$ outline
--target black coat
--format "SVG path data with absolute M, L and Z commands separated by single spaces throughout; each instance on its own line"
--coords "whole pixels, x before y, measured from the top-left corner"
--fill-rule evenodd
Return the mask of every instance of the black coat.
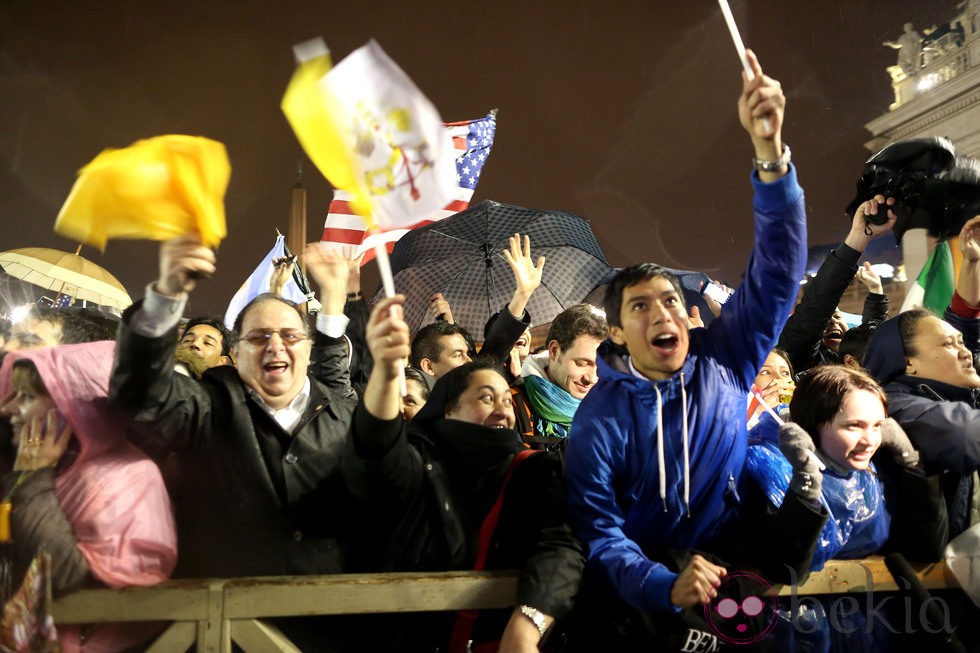
M 342 339 L 332 339 L 338 388 L 331 389 L 313 380 L 308 410 L 290 435 L 250 397 L 235 368 L 226 365 L 208 370 L 199 382 L 173 372 L 174 332 L 155 338 L 143 337 L 129 329 L 129 311 L 121 326 L 110 388 L 110 400 L 133 415 L 139 424 L 142 434 L 133 441 L 156 460 L 175 450 L 179 461 L 179 482 L 174 497 L 179 537 L 179 561 L 175 577 L 222 577 L 343 572 L 347 569 L 341 536 L 356 530 L 356 514 L 340 473 L 340 462 L 355 401 L 346 379 L 346 358 Z
M 378 571 L 449 570 L 474 568 L 479 527 L 498 495 L 513 456 L 521 447 L 514 432 L 486 428 L 452 420 L 436 420 L 422 429 L 399 420 L 384 421 L 376 419 L 360 406 L 353 417 L 350 457 L 344 464 L 350 486 L 377 523 L 372 533 L 381 546 L 375 548 Z M 486 569 L 520 569 L 516 604 L 527 604 L 559 619 L 570 612 L 584 565 L 583 549 L 568 524 L 560 459 L 550 453 L 537 453 L 516 467 L 505 491 L 503 504 L 486 563 Z M 472 638 L 476 641 L 499 638 L 510 611 L 498 612 L 478 621 Z
M 842 243 L 838 248 L 829 254 L 815 276 L 807 285 L 804 296 L 793 312 L 780 335 L 777 347 L 787 352 L 795 372 L 799 373 L 817 365 L 841 363 L 838 353 L 822 344 L 822 336 L 846 289 L 856 274 L 861 253 Z M 865 301 L 862 316 L 862 323 L 880 322 L 888 316 L 888 298 L 884 295 L 869 293 Z
M 888 414 L 901 425 L 920 454 L 922 466 L 928 474 L 939 474 L 949 519 L 949 537 L 953 538 L 976 521 L 972 499 L 974 492 L 974 475 L 980 468 L 980 390 L 956 386 L 930 379 L 905 374 L 905 357 L 897 320 L 892 319 L 881 325 L 870 340 L 864 366 L 883 384 L 888 397 Z M 973 352 L 975 361 L 980 353 L 980 320 L 957 316 L 948 308 L 943 318 L 963 334 L 965 346 Z

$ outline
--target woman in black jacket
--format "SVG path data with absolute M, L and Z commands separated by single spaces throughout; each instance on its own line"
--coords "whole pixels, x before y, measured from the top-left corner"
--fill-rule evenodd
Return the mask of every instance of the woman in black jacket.
M 883 322 L 871 337 L 863 364 L 883 386 L 888 396 L 888 412 L 903 428 L 921 455 L 922 466 L 929 473 L 940 474 L 949 517 L 949 535 L 951 539 L 979 520 L 975 481 L 980 465 L 980 379 L 976 365 L 980 350 L 980 241 L 975 232 L 980 232 L 979 216 L 967 222 L 961 231 L 959 243 L 963 258 L 954 295 L 942 319 L 927 310 L 913 309 Z
M 367 338 L 375 363 L 362 399 L 355 412 L 345 469 L 349 486 L 373 518 L 373 569 L 397 571 L 472 569 L 478 557 L 480 529 L 500 496 L 499 520 L 488 543 L 484 569 L 516 569 L 520 571 L 515 602 L 518 607 L 512 611 L 482 616 L 469 637 L 475 644 L 501 639 L 501 651 L 535 651 L 554 620 L 569 613 L 584 563 L 581 546 L 567 524 L 560 460 L 549 453 L 537 453 L 515 464 L 515 455 L 523 449 L 516 431 L 510 391 L 497 362 L 472 362 L 451 371 L 438 381 L 426 406 L 409 425 L 400 418 L 399 369 L 409 352 L 409 330 L 400 316 L 401 297 L 381 301 L 375 308 L 367 325 Z M 453 625 L 436 616 L 430 627 L 421 627 L 417 619 L 400 633 L 396 650 L 443 651 Z

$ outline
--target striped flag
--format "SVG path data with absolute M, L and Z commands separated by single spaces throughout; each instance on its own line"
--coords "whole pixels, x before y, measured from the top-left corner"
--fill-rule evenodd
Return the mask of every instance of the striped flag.
M 909 289 L 901 309 L 905 311 L 917 306 L 922 306 L 941 316 L 949 305 L 955 289 L 955 276 L 952 256 L 948 241 L 941 241 L 933 249 L 915 283 Z
M 445 124 L 457 152 L 456 161 L 457 183 L 454 199 L 442 209 L 425 219 L 409 226 L 375 233 L 365 238 L 365 224 L 362 218 L 355 214 L 350 204 L 351 197 L 346 191 L 335 190 L 333 199 L 329 206 L 321 241 L 338 247 L 353 246 L 358 248 L 358 253 L 364 252 L 364 263 L 374 258 L 374 246 L 376 242 L 386 243 L 386 249 L 391 252 L 396 241 L 411 229 L 443 219 L 467 208 L 480 177 L 481 171 L 492 149 L 495 132 L 495 110 L 484 118 Z

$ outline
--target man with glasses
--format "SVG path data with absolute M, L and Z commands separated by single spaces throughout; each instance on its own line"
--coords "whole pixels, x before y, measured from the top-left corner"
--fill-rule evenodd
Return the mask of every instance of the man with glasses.
M 308 271 L 320 287 L 323 306 L 316 324 L 334 376 L 327 385 L 308 376 L 313 333 L 301 308 L 275 294 L 260 295 L 246 306 L 236 320 L 231 351 L 238 367 L 220 366 L 209 370 L 198 383 L 173 371 L 176 323 L 197 280 L 215 273 L 215 253 L 202 245 L 195 233 L 162 244 L 159 279 L 148 287 L 145 298 L 126 311 L 120 333 L 109 398 L 145 426 L 137 444 L 153 455 L 177 451 L 181 477 L 173 497 L 177 510 L 180 558 L 175 576 L 210 577 L 339 573 L 347 569 L 341 536 L 358 527 L 338 467 L 356 399 L 349 382 L 344 341 L 347 266 L 342 257 L 310 246 L 305 255 Z M 311 638 L 309 623 L 283 620 L 276 622 L 301 649 L 329 651 L 337 645 L 330 637 L 342 637 L 342 624 L 317 625 Z

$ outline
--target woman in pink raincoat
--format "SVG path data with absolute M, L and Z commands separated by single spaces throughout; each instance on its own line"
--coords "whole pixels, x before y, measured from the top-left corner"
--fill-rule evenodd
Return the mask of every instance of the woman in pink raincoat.
M 7 353 L 0 368 L 0 396 L 6 397 L 1 410 L 11 421 L 18 450 L 13 472 L 4 481 L 4 498 L 11 503 L 10 526 L 13 542 L 15 583 L 41 548 L 51 555 L 52 588 L 56 596 L 89 586 L 120 587 L 157 584 L 170 576 L 177 560 L 177 538 L 171 504 L 159 469 L 144 453 L 126 441 L 126 425 L 107 407 L 106 398 L 115 342 L 98 342 Z M 110 624 L 93 627 L 59 627 L 59 638 L 65 651 L 119 651 L 138 645 L 153 632 L 144 624 Z

